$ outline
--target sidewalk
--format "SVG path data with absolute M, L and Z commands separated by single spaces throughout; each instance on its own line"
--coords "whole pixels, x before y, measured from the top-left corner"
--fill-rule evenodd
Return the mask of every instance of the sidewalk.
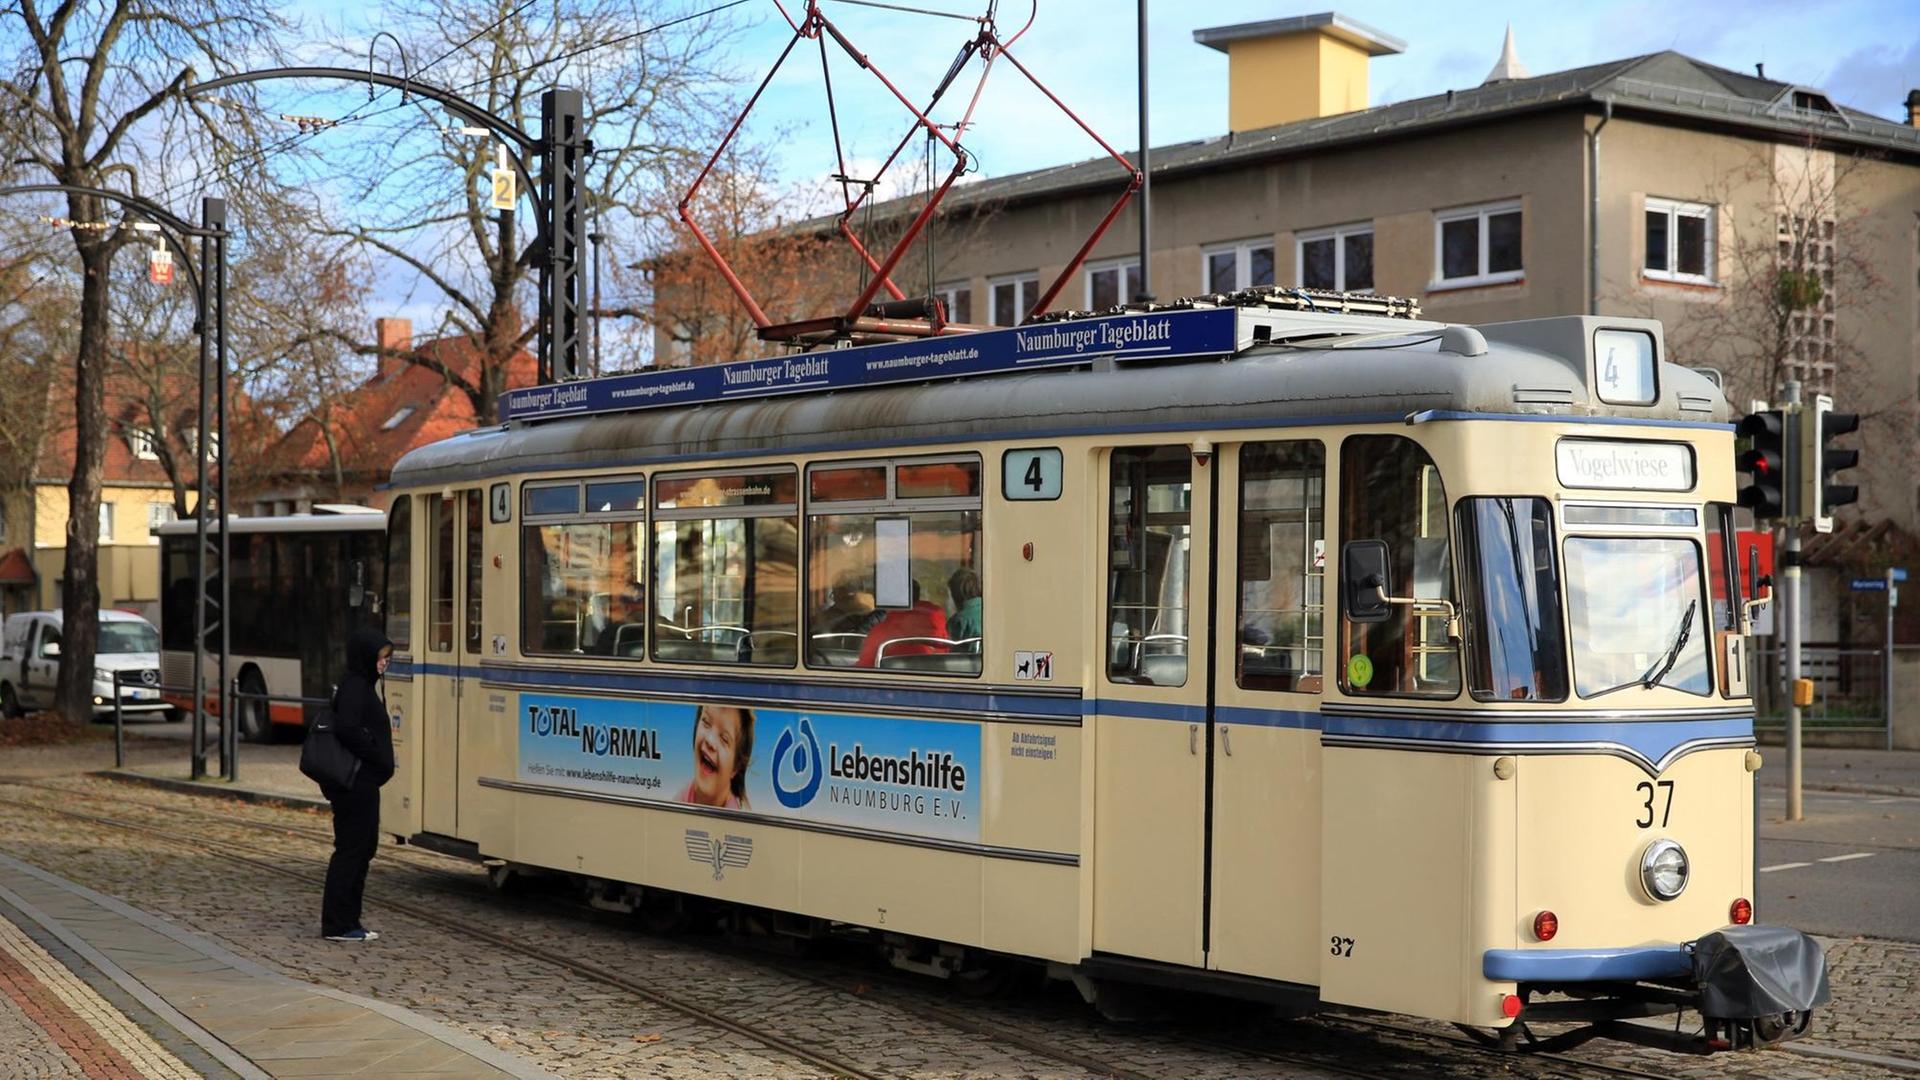
M 1802 776 L 1804 789 L 1920 797 L 1920 751 L 1851 749 L 1808 747 L 1802 751 Z M 1786 751 L 1782 746 L 1761 746 L 1759 750 L 1765 762 L 1759 776 L 1764 787 L 1784 788 L 1786 781 Z
M 218 755 L 209 755 L 207 762 L 208 776 L 198 781 L 191 780 L 187 748 L 181 743 L 177 754 L 130 763 L 123 769 L 101 769 L 96 775 L 194 794 L 211 794 L 253 802 L 306 808 L 327 809 L 315 783 L 298 772 L 299 746 L 243 744 L 240 749 L 238 783 L 228 783 L 218 775 Z
M 0 1048 L 13 1052 L 13 1066 L 37 1075 L 185 1080 L 191 1077 L 536 1077 L 549 1075 L 517 1058 L 403 1008 L 291 979 L 238 956 L 206 938 L 13 858 L 0 855 Z

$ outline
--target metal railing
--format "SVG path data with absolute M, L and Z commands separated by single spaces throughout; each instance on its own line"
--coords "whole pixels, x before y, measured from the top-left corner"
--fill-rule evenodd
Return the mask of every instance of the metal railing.
M 330 699 L 251 692 L 242 690 L 236 677 L 230 687 L 227 698 L 233 716 L 222 715 L 219 752 L 222 778 L 229 783 L 238 782 L 238 715 L 242 702 L 255 701 L 267 704 L 280 703 L 307 705 L 330 705 Z M 115 753 L 115 768 L 125 768 L 123 687 L 152 690 L 158 693 L 182 694 L 192 701 L 193 687 L 148 682 L 126 683 L 123 678 L 128 672 L 114 671 L 112 680 Z M 190 756 L 201 758 L 205 748 L 191 745 Z M 204 699 L 195 703 L 195 709 L 204 711 L 208 702 Z
M 1802 724 L 1807 731 L 1885 733 L 1890 741 L 1893 704 L 1888 668 L 1889 658 L 1883 648 L 1802 647 L 1802 677 L 1814 683 L 1814 702 L 1802 710 Z M 1755 649 L 1756 677 L 1754 687 L 1757 726 L 1763 729 L 1784 727 L 1791 692 L 1784 684 L 1782 651 L 1777 647 Z

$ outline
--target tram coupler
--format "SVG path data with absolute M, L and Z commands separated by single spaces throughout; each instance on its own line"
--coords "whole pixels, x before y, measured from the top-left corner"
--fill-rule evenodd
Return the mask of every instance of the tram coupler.
M 1781 926 L 1729 926 L 1699 939 L 1693 946 L 1693 975 L 1700 994 L 1699 1010 L 1706 1022 L 1706 1036 L 1713 1049 L 1755 1049 L 1796 1038 L 1808 1031 L 1813 1008 L 1830 1000 L 1830 991 L 1825 956 L 1818 943 L 1802 932 Z

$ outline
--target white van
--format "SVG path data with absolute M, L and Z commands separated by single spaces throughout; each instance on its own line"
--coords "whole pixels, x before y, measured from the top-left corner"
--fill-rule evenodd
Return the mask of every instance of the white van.
M 170 708 L 159 692 L 159 634 L 150 622 L 136 614 L 115 610 L 101 610 L 91 703 L 96 717 L 113 713 L 114 672 L 121 672 L 121 708 L 127 716 L 164 717 Z M 53 708 L 59 671 L 63 617 L 60 611 L 21 612 L 8 617 L 0 631 L 0 713 L 12 718 L 32 709 Z

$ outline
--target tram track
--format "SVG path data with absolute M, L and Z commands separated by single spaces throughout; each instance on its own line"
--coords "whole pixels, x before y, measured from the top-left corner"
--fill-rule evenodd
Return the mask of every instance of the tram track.
M 368 895 L 367 902 L 430 925 L 536 961 L 556 966 L 589 980 L 622 991 L 706 1025 L 750 1040 L 835 1076 L 861 1080 L 883 1080 L 881 1075 L 752 1024 L 738 1021 L 597 965 L 506 937 L 413 904 L 378 895 Z M 210 856 L 319 888 L 324 885 L 324 879 L 231 849 L 232 844 L 203 837 L 194 837 L 150 825 L 0 796 L 0 805 L 41 812 L 159 838 Z M 11 785 L 41 788 L 45 785 Z
M 863 972 L 855 978 L 830 975 L 763 950 L 681 938 L 709 954 L 753 965 L 873 1005 L 875 985 L 902 992 L 885 998 L 883 1005 L 919 1019 L 1104 1076 L 1138 1080 L 1161 1075 L 1012 1030 L 985 1015 L 979 1002 L 957 1007 L 926 1001 L 923 980 L 890 972 Z M 720 1016 L 711 1010 L 613 972 L 442 916 L 409 902 L 369 895 L 368 900 L 444 929 L 568 969 L 599 982 L 628 991 L 701 1022 L 711 1023 L 841 1075 L 864 1077 L 878 1075 L 832 1059 L 785 1038 Z M 1400 1069 L 1354 1068 L 1334 1059 L 1338 1052 L 1289 1053 L 1236 1036 L 1203 1038 L 1157 1031 L 1147 1037 L 1172 1048 L 1217 1053 L 1222 1050 L 1267 1063 L 1344 1076 L 1425 1075 Z M 210 823 L 331 846 L 331 831 L 234 817 L 122 796 L 33 781 L 0 780 L 4 784 L 172 815 L 186 814 Z M 1420 1041 L 1473 1055 L 1483 1067 L 1489 1052 L 1464 1036 L 1368 1017 L 1328 1012 L 1311 1020 L 1326 1027 Z M 1509 1074 L 1530 1061 L 1545 1067 L 1541 1075 L 1561 1076 L 1571 1071 L 1592 1075 L 1672 1080 L 1674 1073 L 1647 1071 L 1560 1053 L 1525 1052 L 1497 1057 Z M 470 900 L 487 887 L 475 876 L 431 864 L 454 857 L 399 844 L 388 849 L 412 872 L 423 873 Z M 50 806 L 0 798 L 0 804 L 52 811 L 69 817 L 155 834 L 204 850 L 205 838 Z M 218 856 L 316 886 L 322 881 L 240 852 L 220 851 Z M 553 907 L 592 916 L 599 913 L 582 903 L 544 904 L 495 896 L 530 913 L 550 913 Z M 1787 1043 L 1779 1049 L 1791 1052 L 1803 1049 Z M 1814 1048 L 1808 1055 L 1821 1057 L 1826 1048 Z

